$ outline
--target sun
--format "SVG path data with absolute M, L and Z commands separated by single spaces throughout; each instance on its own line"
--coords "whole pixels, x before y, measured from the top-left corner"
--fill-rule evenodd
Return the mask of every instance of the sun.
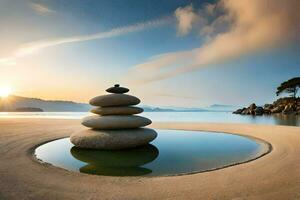
M 4 87 L 0 87 L 0 97 L 3 98 L 7 97 L 11 94 L 12 90 L 11 87 L 7 86 L 2 86 Z

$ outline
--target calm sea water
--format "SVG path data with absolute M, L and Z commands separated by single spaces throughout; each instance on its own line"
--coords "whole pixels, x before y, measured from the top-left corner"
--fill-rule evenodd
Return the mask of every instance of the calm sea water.
M 178 122 L 210 122 L 233 123 L 239 123 L 262 124 L 286 125 L 291 126 L 300 126 L 300 116 L 284 115 L 281 114 L 269 116 L 259 116 L 237 115 L 233 114 L 230 112 L 145 112 L 141 115 L 151 119 L 152 121 L 157 122 L 173 121 Z M 43 118 L 66 119 L 80 119 L 91 114 L 84 112 L 24 112 L 0 112 L 0 118 Z
M 49 163 L 55 166 L 78 172 L 92 174 L 112 176 L 150 176 L 173 175 L 205 171 L 247 161 L 255 158 L 265 153 L 268 147 L 264 143 L 240 136 L 236 135 L 198 131 L 164 130 L 156 130 L 159 136 L 149 145 L 133 149 L 109 151 L 101 150 L 81 149 L 76 147 L 70 142 L 69 138 L 60 139 L 42 145 L 35 150 L 36 157 L 44 162 Z

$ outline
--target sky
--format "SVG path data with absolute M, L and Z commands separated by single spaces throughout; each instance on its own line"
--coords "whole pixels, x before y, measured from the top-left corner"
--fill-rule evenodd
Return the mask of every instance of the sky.
M 117 83 L 130 88 L 130 94 L 137 96 L 141 99 L 143 104 L 158 106 L 170 106 L 201 107 L 213 104 L 245 105 L 255 102 L 262 104 L 273 101 L 277 98 L 275 94 L 277 86 L 283 81 L 300 75 L 300 0 L 215 0 L 211 1 L 197 0 L 130 0 L 126 1 L 112 0 L 0 0 L 0 86 L 10 86 L 16 95 L 49 99 L 70 100 L 80 102 L 86 102 L 94 96 L 105 94 L 105 89 Z

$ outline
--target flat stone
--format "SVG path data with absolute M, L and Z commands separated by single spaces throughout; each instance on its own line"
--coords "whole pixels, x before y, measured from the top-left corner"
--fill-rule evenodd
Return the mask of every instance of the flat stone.
M 143 112 L 143 109 L 139 107 L 131 107 L 123 106 L 120 106 L 116 107 L 98 107 L 91 110 L 91 112 L 100 115 L 129 115 L 138 114 Z
M 106 95 L 103 95 L 92 98 L 89 102 L 91 105 L 96 106 L 104 107 L 115 106 L 125 106 L 136 105 L 140 103 L 140 99 L 139 99 L 136 97 L 130 95 L 122 94 L 110 94 Z
M 80 131 L 75 133 L 70 136 L 70 141 L 77 147 L 81 148 L 111 150 L 121 149 L 132 148 L 145 145 L 154 140 L 157 136 L 156 130 L 145 128 L 137 128 L 139 129 L 121 130 L 98 130 L 88 129 Z
M 121 94 L 129 92 L 129 89 L 124 87 L 120 87 L 120 86 L 121 85 L 118 84 L 114 85 L 114 87 L 111 87 L 105 90 L 110 93 Z
M 90 128 L 97 129 L 107 130 L 108 129 L 129 129 L 143 127 L 148 125 L 152 123 L 150 119 L 141 116 L 129 115 L 120 115 L 104 116 L 100 116 L 94 115 L 96 116 L 90 116 L 83 118 L 82 125 L 83 125 Z

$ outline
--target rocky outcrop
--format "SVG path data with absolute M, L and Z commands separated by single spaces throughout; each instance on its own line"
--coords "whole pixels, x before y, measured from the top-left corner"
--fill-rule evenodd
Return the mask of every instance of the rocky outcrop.
M 281 113 L 283 111 L 285 106 L 284 105 L 280 105 L 276 107 L 275 106 L 272 110 L 271 108 L 271 112 L 272 114 Z
M 264 114 L 264 110 L 263 107 L 256 107 L 255 110 L 255 115 L 263 115 Z
M 257 106 L 255 105 L 257 104 L 253 103 L 246 108 L 246 107 L 237 110 L 233 112 L 233 114 L 252 115 L 261 115 L 266 114 L 264 115 L 275 114 L 283 114 L 288 115 L 292 114 L 295 115 L 300 115 L 300 98 L 294 98 L 289 97 L 285 98 L 281 98 L 277 100 L 271 104 L 265 104 L 262 108 L 261 106 Z

